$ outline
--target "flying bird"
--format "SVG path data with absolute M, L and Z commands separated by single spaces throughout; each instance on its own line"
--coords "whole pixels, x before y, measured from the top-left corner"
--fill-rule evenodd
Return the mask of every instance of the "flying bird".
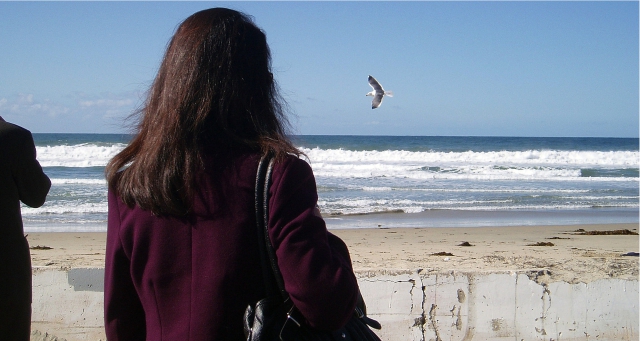
M 372 105 L 372 109 L 378 108 L 381 105 L 383 97 L 385 96 L 393 97 L 393 91 L 385 91 L 377 80 L 369 74 L 368 81 L 370 85 L 374 90 L 366 94 L 366 96 L 373 96 Z

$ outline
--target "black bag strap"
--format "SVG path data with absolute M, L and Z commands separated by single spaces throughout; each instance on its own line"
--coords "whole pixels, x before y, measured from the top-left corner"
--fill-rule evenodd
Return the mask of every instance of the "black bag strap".
M 269 209 L 268 204 L 271 173 L 273 169 L 274 159 L 270 152 L 261 157 L 261 159 L 258 165 L 258 170 L 256 178 L 255 196 L 256 218 L 258 240 L 263 276 L 265 287 L 269 296 L 281 295 L 285 302 L 289 297 L 284 287 L 284 283 L 277 262 L 275 251 L 270 240 L 268 232 L 268 225 Z
M 273 169 L 274 159 L 270 152 L 261 157 L 256 178 L 255 196 L 256 218 L 259 246 L 263 276 L 268 296 L 276 296 L 278 290 L 284 302 L 287 302 L 290 298 L 284 286 L 284 282 L 278 266 L 276 254 L 269 237 L 268 228 L 269 207 L 268 204 L 271 175 Z M 280 333 L 281 340 L 288 321 L 292 321 L 300 328 L 303 317 L 293 305 L 287 314 L 287 319 Z M 363 300 L 363 309 L 356 307 L 355 312 L 356 316 L 364 323 L 374 328 L 378 329 L 382 328 L 377 321 L 371 319 L 366 316 L 366 307 L 365 309 Z M 374 337 L 365 339 L 370 339 L 379 340 L 375 334 L 369 331 Z

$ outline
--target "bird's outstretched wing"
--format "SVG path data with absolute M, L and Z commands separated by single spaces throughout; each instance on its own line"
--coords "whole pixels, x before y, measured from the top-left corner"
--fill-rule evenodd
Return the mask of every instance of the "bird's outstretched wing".
M 372 102 L 372 109 L 378 108 L 381 105 L 383 97 L 383 94 L 376 94 L 373 99 Z
M 370 85 L 376 92 L 376 93 L 380 92 L 384 92 L 383 88 L 382 87 L 375 78 L 370 75 L 368 77 L 368 81 Z

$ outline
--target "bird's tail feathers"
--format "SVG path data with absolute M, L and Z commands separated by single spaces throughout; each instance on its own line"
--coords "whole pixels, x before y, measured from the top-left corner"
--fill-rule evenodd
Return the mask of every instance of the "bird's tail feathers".
M 385 95 L 391 97 L 393 97 L 394 93 L 393 95 L 393 91 L 385 91 Z

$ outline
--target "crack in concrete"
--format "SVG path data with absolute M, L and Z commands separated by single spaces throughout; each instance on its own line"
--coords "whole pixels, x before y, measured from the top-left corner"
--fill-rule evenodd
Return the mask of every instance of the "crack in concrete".
M 474 324 L 475 318 L 474 299 L 476 295 L 476 284 L 475 279 L 477 278 L 473 275 L 468 275 L 468 282 L 467 293 L 464 299 L 469 301 L 468 306 L 467 321 L 467 325 L 464 336 L 462 341 L 468 341 L 473 339 L 474 335 L 475 328 Z
M 421 313 L 421 321 L 422 319 L 421 329 L 422 341 L 426 340 L 425 332 L 426 334 L 426 319 L 425 317 L 426 313 L 424 305 L 425 305 L 427 297 L 426 296 L 426 286 L 422 285 L 421 287 L 422 291 Z M 425 284 L 422 281 L 421 282 L 421 284 Z
M 547 335 L 544 327 L 545 325 L 546 319 L 549 314 L 549 310 L 551 309 L 551 293 L 547 284 L 544 283 L 541 285 L 543 289 L 542 300 L 542 302 L 543 306 L 541 320 L 541 329 L 535 328 L 538 333 L 544 336 L 546 336 Z
M 426 301 L 426 293 L 425 291 L 426 287 L 425 287 L 421 277 L 418 277 L 420 281 L 421 298 L 420 303 L 420 317 L 417 319 L 421 320 L 419 325 L 421 338 L 420 341 L 425 341 L 425 332 L 426 332 L 425 328 L 426 322 L 424 305 Z
M 413 291 L 416 286 L 415 284 L 415 280 L 413 279 L 409 279 L 408 282 L 412 283 L 412 285 L 409 291 L 409 292 L 411 299 L 411 304 L 410 311 L 412 312 L 414 308 Z
M 432 328 L 436 336 L 436 337 L 435 341 L 439 341 L 443 340 L 440 337 L 436 322 L 436 312 L 437 306 L 436 304 L 432 304 L 429 313 L 429 321 Z
M 461 307 L 458 307 L 458 311 L 457 318 L 455 324 L 457 330 L 461 331 L 462 329 L 462 320 L 461 311 Z
M 426 319 L 425 315 L 424 305 L 426 301 L 426 293 L 425 291 L 426 287 L 424 286 L 420 277 L 417 278 L 420 280 L 421 299 L 419 303 L 420 315 L 419 317 L 414 319 L 413 327 L 420 327 L 420 341 L 425 341 L 425 332 Z M 410 290 L 411 302 L 411 306 L 410 311 L 413 312 L 415 307 L 414 298 L 414 290 L 417 286 L 416 281 L 413 279 L 408 280 L 413 284 Z

